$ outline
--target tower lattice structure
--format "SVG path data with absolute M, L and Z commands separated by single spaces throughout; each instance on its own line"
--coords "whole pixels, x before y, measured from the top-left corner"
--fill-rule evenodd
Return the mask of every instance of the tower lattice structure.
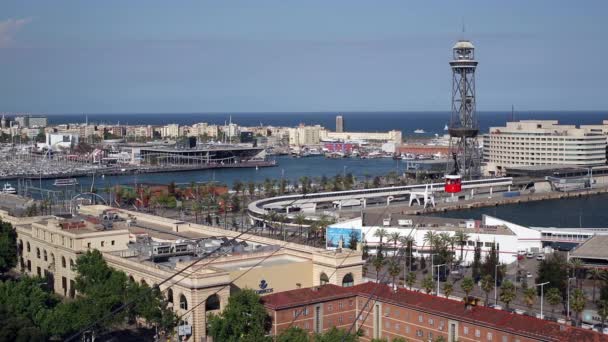
M 452 165 L 453 169 L 458 170 L 465 180 L 480 177 L 480 154 L 478 140 L 479 127 L 476 111 L 475 78 L 475 72 L 478 63 L 474 57 L 475 47 L 469 40 L 459 40 L 453 47 L 453 58 L 450 62 L 452 73 L 452 84 L 451 117 L 449 127 L 450 145 L 450 156 L 458 165 Z M 450 162 L 447 167 L 450 169 Z

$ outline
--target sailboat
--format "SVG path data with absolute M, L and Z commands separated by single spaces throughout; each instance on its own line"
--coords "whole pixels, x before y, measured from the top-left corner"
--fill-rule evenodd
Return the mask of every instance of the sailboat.
M 449 130 L 447 123 L 444 127 L 444 131 L 448 131 L 448 128 Z

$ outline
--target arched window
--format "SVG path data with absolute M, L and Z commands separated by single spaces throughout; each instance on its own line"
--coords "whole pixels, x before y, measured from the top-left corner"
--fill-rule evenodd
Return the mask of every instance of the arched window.
M 173 292 L 171 288 L 170 287 L 167 291 L 167 302 L 172 303 L 173 303 Z
M 213 294 L 206 299 L 205 308 L 206 311 L 219 310 L 220 308 L 220 299 L 218 295 L 217 294 Z
M 39 260 L 41 257 L 40 249 L 37 247 L 36 250 L 36 255 Z
M 47 252 L 46 250 L 43 250 L 43 257 L 44 261 L 48 261 L 48 257 Z
M 64 256 L 62 256 L 62 267 L 65 268 L 66 268 L 66 260 Z
M 135 281 L 132 275 L 129 275 L 129 279 L 131 282 L 135 282 Z
M 23 242 L 20 238 L 18 246 L 19 249 L 19 253 L 22 254 L 23 252 Z
M 75 265 L 73 259 L 70 258 L 69 262 L 71 270 L 72 269 L 73 269 Z
M 187 310 L 188 308 L 188 303 L 186 298 L 182 293 L 180 296 L 180 308 L 184 310 Z
M 342 284 L 343 287 L 349 287 L 354 285 L 354 281 L 352 273 L 348 273 L 343 277 Z
M 54 253 L 51 252 L 50 255 L 50 262 L 53 266 L 55 263 L 55 258 Z
M 29 260 L 27 260 L 27 267 L 28 271 L 32 272 L 31 271 L 31 261 Z
M 27 251 L 28 252 L 32 251 L 31 250 L 30 243 L 28 242 L 26 243 Z
M 147 282 L 143 279 L 142 278 L 140 282 L 142 286 L 148 287 L 148 286 Z
M 320 278 L 320 285 L 324 285 L 328 283 L 329 283 L 329 279 L 327 275 L 325 273 L 321 273 Z

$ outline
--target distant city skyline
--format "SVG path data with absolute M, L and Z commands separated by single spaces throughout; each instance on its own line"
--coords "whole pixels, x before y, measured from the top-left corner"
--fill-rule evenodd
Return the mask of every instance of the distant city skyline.
M 276 1 L 215 3 L 208 1 L 185 1 L 174 4 L 158 1 L 110 1 L 87 3 L 60 0 L 27 2 L 11 0 L 0 3 L 0 112 L 63 113 L 159 113 L 263 112 L 450 111 L 451 77 L 449 63 L 452 45 L 463 36 L 474 43 L 479 64 L 477 75 L 478 111 L 508 110 L 513 103 L 517 110 L 608 110 L 608 69 L 605 65 L 607 24 L 604 19 L 608 4 L 604 1 L 587 1 L 583 5 L 562 1 L 535 1 L 485 2 L 466 0 L 457 2 L 413 3 L 398 1 L 367 2 L 361 1 L 317 1 L 295 2 Z M 460 32 L 464 21 L 466 32 Z

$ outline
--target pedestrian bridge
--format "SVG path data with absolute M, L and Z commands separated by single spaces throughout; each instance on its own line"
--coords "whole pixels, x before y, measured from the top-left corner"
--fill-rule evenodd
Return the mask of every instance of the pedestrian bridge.
M 272 211 L 285 213 L 288 219 L 293 219 L 295 216 L 294 212 L 312 213 L 316 212 L 317 204 L 338 202 L 339 206 L 347 201 L 359 200 L 358 204 L 365 208 L 370 199 L 385 201 L 386 205 L 390 205 L 391 201 L 397 198 L 409 197 L 413 193 L 422 193 L 426 190 L 432 193 L 440 193 L 444 192 L 444 183 L 426 183 L 413 185 L 351 190 L 328 192 L 279 196 L 262 199 L 252 202 L 248 206 L 248 214 L 255 220 L 261 220 Z M 481 189 L 491 192 L 495 190 L 504 189 L 510 189 L 513 184 L 513 177 L 505 177 L 503 178 L 497 178 L 463 181 L 462 184 L 463 194 L 467 191 L 473 193 Z

